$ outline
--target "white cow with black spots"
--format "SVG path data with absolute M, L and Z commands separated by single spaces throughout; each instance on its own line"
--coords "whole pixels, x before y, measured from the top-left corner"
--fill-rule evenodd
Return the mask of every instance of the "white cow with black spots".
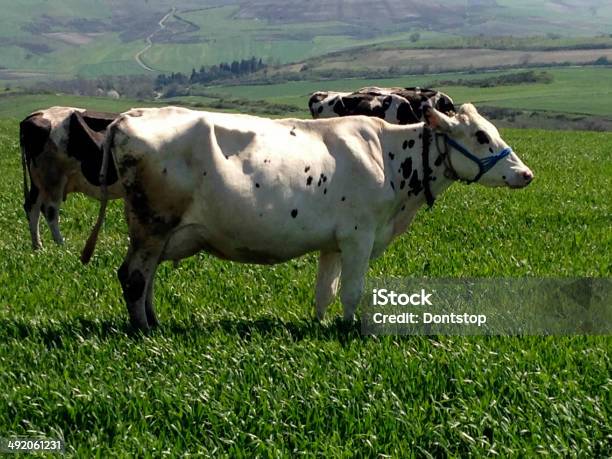
M 118 115 L 88 111 L 80 108 L 55 106 L 32 113 L 20 122 L 20 142 L 22 158 L 23 177 L 24 208 L 28 221 L 33 249 L 38 249 L 42 247 L 39 228 L 39 219 L 42 212 L 47 222 L 54 240 L 58 244 L 62 244 L 64 240 L 60 231 L 59 220 L 59 212 L 62 203 L 70 193 L 79 192 L 98 199 L 101 197 L 98 179 L 102 158 L 100 149 L 104 138 L 105 129 Z M 110 186 L 108 191 L 111 198 L 120 197 L 118 186 Z
M 456 180 L 476 181 L 487 186 L 526 187 L 534 175 L 508 146 L 494 126 L 481 116 L 472 105 L 463 105 L 453 118 L 428 108 L 428 124 L 393 125 L 376 118 L 360 116 L 322 120 L 268 119 L 245 115 L 200 112 L 176 107 L 130 110 L 110 125 L 105 148 L 105 162 L 114 161 L 124 190 L 131 244 L 118 273 L 132 324 L 143 331 L 157 324 L 153 303 L 153 283 L 158 264 L 164 260 L 179 260 L 203 251 L 224 259 L 248 263 L 277 264 L 311 252 L 319 252 L 319 266 L 315 296 L 317 317 L 322 319 L 339 286 L 346 321 L 353 320 L 370 259 L 380 256 L 392 240 L 405 231 L 420 206 L 430 203 Z M 97 224 L 83 252 L 82 261 L 89 261 L 104 214 L 104 200 Z M 435 134 L 441 135 L 441 142 L 431 142 Z
M 390 88 L 366 87 L 351 93 L 344 92 L 322 91 L 315 92 L 310 96 L 308 104 L 312 116 L 314 119 L 361 115 L 377 117 L 394 124 L 411 124 L 423 121 L 423 112 L 422 108 L 424 104 L 433 107 L 447 115 L 454 113 L 455 109 L 452 99 L 447 95 L 439 91 L 432 89 L 415 87 L 403 88 L 394 87 Z

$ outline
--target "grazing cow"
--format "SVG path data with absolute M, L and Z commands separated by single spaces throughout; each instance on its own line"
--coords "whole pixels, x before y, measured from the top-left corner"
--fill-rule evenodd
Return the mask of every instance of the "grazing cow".
M 341 283 L 340 291 L 345 320 L 352 320 L 362 291 L 369 260 L 381 255 L 390 242 L 405 231 L 420 206 L 433 200 L 455 181 L 479 182 L 487 186 L 526 187 L 534 175 L 504 141 L 495 127 L 480 115 L 472 105 L 466 104 L 451 118 L 434 109 L 427 109 L 427 123 L 399 127 L 376 118 L 360 116 L 321 120 L 269 119 L 245 115 L 200 112 L 176 107 L 131 110 L 121 115 L 108 129 L 101 180 L 112 155 L 124 190 L 130 241 L 127 255 L 118 272 L 132 325 L 145 330 L 157 324 L 153 303 L 153 283 L 158 264 L 164 260 L 178 260 L 204 251 L 223 259 L 247 263 L 277 264 L 314 251 L 320 252 L 316 294 L 316 313 L 321 320 Z M 84 249 L 81 260 L 86 263 L 91 256 L 104 215 L 105 203 L 103 199 L 98 221 Z
M 381 118 L 393 124 L 411 124 L 423 121 L 423 104 L 431 106 L 448 115 L 453 113 L 455 109 L 451 98 L 445 94 L 435 90 L 415 87 L 411 88 L 389 88 L 367 87 L 352 93 L 336 92 L 314 92 L 309 99 L 309 108 L 313 118 L 329 118 L 343 116 L 365 115 Z
M 59 210 L 62 202 L 70 192 L 81 192 L 100 200 L 99 171 L 102 160 L 101 146 L 106 128 L 118 115 L 93 112 L 71 107 L 52 107 L 31 114 L 20 123 L 20 141 L 22 156 L 24 200 L 24 208 L 29 225 L 33 249 L 42 248 L 39 229 L 39 218 L 41 210 L 46 219 L 56 243 L 63 244 L 63 239 L 59 226 Z M 119 197 L 120 186 L 116 185 L 109 188 L 109 198 Z M 117 178 L 111 174 L 108 178 L 109 184 Z

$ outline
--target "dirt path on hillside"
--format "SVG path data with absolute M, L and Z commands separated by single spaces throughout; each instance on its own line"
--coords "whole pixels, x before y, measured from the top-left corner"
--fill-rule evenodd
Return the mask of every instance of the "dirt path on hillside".
M 158 33 L 166 28 L 165 21 L 177 11 L 176 7 L 173 7 L 172 10 L 162 17 L 158 23 L 159 28 L 153 32 L 145 39 L 146 45 L 145 47 L 134 55 L 134 59 L 139 66 L 145 70 L 151 72 L 157 71 L 146 64 L 142 60 L 142 55 L 148 51 L 153 45 L 152 38 Z

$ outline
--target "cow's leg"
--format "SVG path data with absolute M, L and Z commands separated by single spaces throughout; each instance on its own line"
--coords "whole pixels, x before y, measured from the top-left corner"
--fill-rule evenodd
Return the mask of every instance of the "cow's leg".
M 349 239 L 344 240 L 340 242 L 341 256 L 341 283 L 340 294 L 344 312 L 343 316 L 345 321 L 353 321 L 355 317 L 355 310 L 361 298 L 363 291 L 365 276 L 367 272 L 372 251 L 374 238 L 372 234 L 361 233 Z
M 44 214 L 54 240 L 57 244 L 61 245 L 65 242 L 60 232 L 59 221 L 59 210 L 63 199 L 65 184 L 65 180 L 61 180 L 63 182 L 53 187 L 53 191 L 50 194 L 50 199 L 45 204 Z
M 158 326 L 159 324 L 155 311 L 153 299 L 154 299 L 154 287 L 156 270 L 158 265 L 156 265 L 148 283 L 147 291 L 145 301 L 145 311 L 149 327 L 153 328 Z
M 153 305 L 153 278 L 155 274 L 163 245 L 159 240 L 152 238 L 145 241 L 131 239 L 130 247 L 127 256 L 118 271 L 118 277 L 121 283 L 132 326 L 138 329 L 145 331 L 156 324 L 156 320 Z
M 59 210 L 60 204 L 53 202 L 46 206 L 45 207 L 45 214 L 46 220 L 51 232 L 52 236 L 54 240 L 58 245 L 64 245 L 64 240 L 60 230 L 59 223 Z
M 33 249 L 36 250 L 42 248 L 42 244 L 40 236 L 39 223 L 42 202 L 42 198 L 36 185 L 32 182 L 28 197 L 24 204 L 24 208 L 28 221 L 32 244 Z
M 339 252 L 321 252 L 319 258 L 318 272 L 317 277 L 315 301 L 317 318 L 322 321 L 324 319 L 325 313 L 329 305 L 337 294 L 341 269 L 341 257 Z

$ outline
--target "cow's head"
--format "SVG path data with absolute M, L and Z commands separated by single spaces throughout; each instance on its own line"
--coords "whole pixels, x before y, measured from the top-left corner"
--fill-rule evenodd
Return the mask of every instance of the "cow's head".
M 323 110 L 323 105 L 324 101 L 329 97 L 329 93 L 324 91 L 320 91 L 312 94 L 310 98 L 308 103 L 311 114 L 313 118 L 317 119 Z
M 508 186 L 512 188 L 521 188 L 527 186 L 532 180 L 534 176 L 532 172 L 521 160 L 501 137 L 495 126 L 479 114 L 475 107 L 470 104 L 463 104 L 457 114 L 451 117 L 444 114 L 433 108 L 427 108 L 426 113 L 426 124 L 437 132 L 445 135 L 448 151 L 445 158 L 447 171 L 454 178 L 470 183 L 477 182 L 487 186 Z

